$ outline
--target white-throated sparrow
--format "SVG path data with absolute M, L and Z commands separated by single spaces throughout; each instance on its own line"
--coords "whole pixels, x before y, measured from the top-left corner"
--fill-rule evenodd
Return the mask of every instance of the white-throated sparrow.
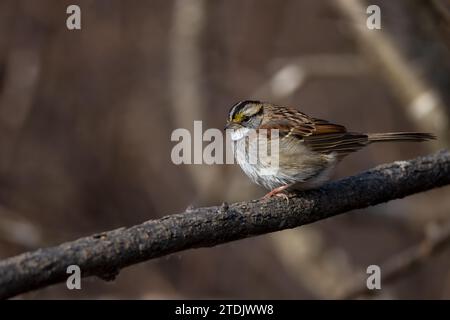
M 232 129 L 231 138 L 235 141 L 245 141 L 245 148 L 235 148 L 235 158 L 245 173 L 256 183 L 272 191 L 267 194 L 265 198 L 275 195 L 284 196 L 281 191 L 288 190 L 300 190 L 318 187 L 329 179 L 330 173 L 338 162 L 347 155 L 360 149 L 374 142 L 395 141 L 425 141 L 436 138 L 433 134 L 416 132 L 366 133 L 348 132 L 344 126 L 331 123 L 327 121 L 311 117 L 293 108 L 280 106 L 260 101 L 247 100 L 236 103 L 229 112 L 226 129 Z M 270 150 L 270 143 L 274 136 L 278 136 L 277 169 L 270 171 L 262 171 L 272 165 L 269 155 L 259 154 L 256 162 L 249 161 L 249 146 L 255 145 L 254 150 L 263 147 L 269 150 L 272 157 L 274 150 Z M 261 132 L 265 135 L 263 140 L 260 136 Z M 274 135 L 272 129 L 275 129 L 278 134 Z

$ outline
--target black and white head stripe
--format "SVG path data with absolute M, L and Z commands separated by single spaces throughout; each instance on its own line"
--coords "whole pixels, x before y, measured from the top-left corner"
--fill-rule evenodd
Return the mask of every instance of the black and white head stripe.
M 232 121 L 235 114 L 236 114 L 239 112 L 249 104 L 261 104 L 261 101 L 255 100 L 245 100 L 241 101 L 232 106 L 232 107 L 229 112 L 229 121 Z

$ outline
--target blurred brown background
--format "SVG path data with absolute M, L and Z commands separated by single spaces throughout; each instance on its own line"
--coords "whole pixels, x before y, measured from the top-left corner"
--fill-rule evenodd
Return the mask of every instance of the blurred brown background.
M 239 100 L 251 98 L 295 106 L 306 113 L 345 125 L 353 130 L 370 132 L 421 130 L 435 132 L 440 140 L 434 144 L 386 144 L 373 146 L 348 157 L 338 168 L 335 178 L 353 174 L 381 163 L 407 159 L 433 152 L 448 145 L 448 121 L 450 94 L 450 3 L 445 0 L 425 0 L 371 1 L 381 7 L 382 30 L 365 29 L 367 3 L 357 0 L 246 0 L 242 1 L 194 0 L 109 1 L 1 0 L 0 5 L 0 259 L 41 247 L 54 245 L 96 232 L 136 224 L 146 220 L 181 211 L 190 205 L 201 206 L 261 197 L 265 191 L 252 184 L 237 166 L 175 165 L 171 163 L 171 132 L 177 128 L 192 129 L 194 120 L 203 120 L 203 128 L 223 128 L 229 108 Z M 81 291 L 69 291 L 63 284 L 26 294 L 19 298 L 140 298 L 274 298 L 278 299 L 339 298 L 342 290 L 371 264 L 382 264 L 421 241 L 427 228 L 444 224 L 450 219 L 450 191 L 447 187 L 363 210 L 304 227 L 222 245 L 214 248 L 191 250 L 126 268 L 114 282 L 107 283 L 95 278 L 83 279 Z M 450 298 L 450 251 L 445 249 L 395 281 L 383 283 L 380 298 Z M 66 27 L 66 9 L 71 3 L 81 6 L 82 30 L 69 31 Z

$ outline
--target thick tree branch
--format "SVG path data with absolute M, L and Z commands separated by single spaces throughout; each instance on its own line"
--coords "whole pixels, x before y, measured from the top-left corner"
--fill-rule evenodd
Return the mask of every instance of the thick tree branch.
M 66 270 L 69 265 L 77 265 L 81 268 L 82 276 L 98 276 L 104 279 L 112 279 L 121 268 L 147 260 L 190 248 L 209 247 L 235 240 L 312 223 L 351 210 L 370 206 L 449 184 L 450 180 L 450 151 L 441 151 L 436 154 L 407 161 L 401 161 L 381 166 L 354 176 L 330 183 L 319 189 L 306 191 L 291 197 L 288 205 L 283 199 L 275 199 L 265 202 L 257 200 L 213 207 L 190 209 L 183 213 L 171 215 L 128 228 L 123 228 L 91 236 L 50 248 L 41 249 L 4 260 L 0 262 L 0 298 L 6 298 L 52 284 L 65 281 L 67 277 Z

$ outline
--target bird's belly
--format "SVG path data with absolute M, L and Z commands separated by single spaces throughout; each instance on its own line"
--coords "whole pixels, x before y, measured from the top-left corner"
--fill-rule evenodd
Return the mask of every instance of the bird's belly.
M 251 154 L 252 147 L 245 150 L 241 148 L 237 148 L 235 152 L 236 160 L 246 175 L 254 182 L 270 190 L 285 185 L 292 185 L 292 189 L 307 189 L 316 187 L 328 180 L 335 163 L 335 155 L 324 155 L 311 152 L 305 147 L 300 145 L 290 149 L 285 146 L 280 146 L 281 151 L 278 157 L 278 161 L 273 161 L 273 158 L 258 154 Z M 252 155 L 257 161 L 248 161 Z

